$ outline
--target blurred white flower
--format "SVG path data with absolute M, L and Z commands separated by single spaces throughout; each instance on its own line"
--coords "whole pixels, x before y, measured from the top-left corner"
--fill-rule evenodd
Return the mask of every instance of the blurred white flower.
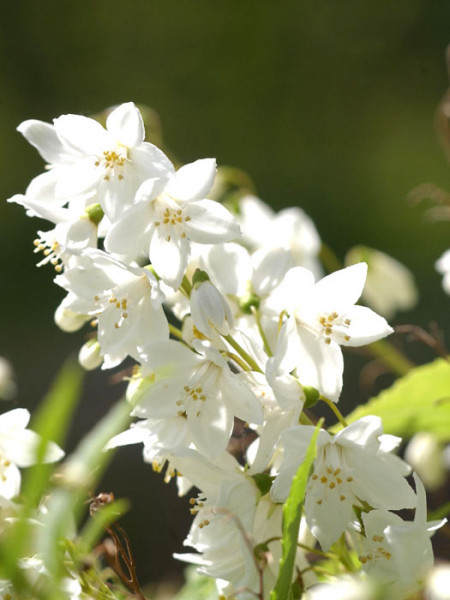
M 397 311 L 406 311 L 414 308 L 418 301 L 418 292 L 412 272 L 401 263 L 392 257 L 378 250 L 363 246 L 357 246 L 348 251 L 344 262 L 348 266 L 361 262 L 366 262 L 368 267 L 367 277 L 361 299 L 375 311 L 388 319 L 393 318 Z
M 409 442 L 405 451 L 405 459 L 413 468 L 418 474 L 427 489 L 434 490 L 442 486 L 445 482 L 447 472 L 444 453 L 444 448 L 433 433 L 429 432 L 420 432 L 415 434 Z
M 41 439 L 39 435 L 26 428 L 30 418 L 30 412 L 25 409 L 17 408 L 0 415 L 0 495 L 9 499 L 19 495 L 21 479 L 19 467 L 27 467 L 36 463 L 36 454 Z M 64 456 L 64 452 L 54 443 L 50 441 L 46 443 L 46 450 L 43 462 L 56 462 Z

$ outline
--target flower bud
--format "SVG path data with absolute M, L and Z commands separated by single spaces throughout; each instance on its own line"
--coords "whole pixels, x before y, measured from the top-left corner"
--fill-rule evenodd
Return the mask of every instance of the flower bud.
M 190 299 L 191 315 L 195 325 L 198 330 L 207 337 L 211 337 L 216 331 L 223 335 L 227 335 L 232 325 L 232 314 L 225 298 L 209 280 L 197 282 L 193 285 Z
M 103 358 L 100 353 L 100 346 L 97 339 L 91 339 L 84 344 L 79 351 L 78 360 L 80 364 L 84 369 L 89 370 L 93 370 L 100 366 L 103 362 Z
M 88 316 L 77 313 L 67 308 L 60 304 L 55 311 L 54 319 L 56 324 L 61 330 L 69 333 L 77 331 L 84 325 L 89 318 Z

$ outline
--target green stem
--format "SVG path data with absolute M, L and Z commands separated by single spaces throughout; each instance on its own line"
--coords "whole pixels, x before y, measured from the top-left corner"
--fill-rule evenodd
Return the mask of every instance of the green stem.
M 238 344 L 230 334 L 223 337 L 236 351 L 245 361 L 249 365 L 253 371 L 256 371 L 261 373 L 263 372 L 252 357 Z
M 169 330 L 171 335 L 176 338 L 182 341 L 183 341 L 183 338 L 181 330 L 177 327 L 169 323 Z
M 250 367 L 237 355 L 231 352 L 225 350 L 224 355 L 225 355 L 235 362 L 245 371 L 249 371 Z
M 310 547 L 304 544 L 297 542 L 297 546 L 309 552 L 328 559 L 336 559 L 337 555 L 333 553 L 325 552 Z
M 409 372 L 415 365 L 390 343 L 386 340 L 379 340 L 367 346 L 367 350 L 374 356 L 378 358 L 396 374 L 402 376 Z
M 319 399 L 326 403 L 333 412 L 343 426 L 347 428 L 348 424 L 343 416 L 337 407 L 332 401 L 325 397 L 321 395 Z
M 251 309 L 256 322 L 259 333 L 263 342 L 264 348 L 266 353 L 269 357 L 273 356 L 270 346 L 265 333 L 263 329 L 260 317 L 260 312 L 256 307 L 252 306 Z

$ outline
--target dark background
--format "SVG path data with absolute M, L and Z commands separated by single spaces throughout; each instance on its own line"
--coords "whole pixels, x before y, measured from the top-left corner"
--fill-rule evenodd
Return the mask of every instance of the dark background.
M 342 259 L 348 247 L 361 242 L 392 254 L 415 271 L 421 295 L 421 306 L 409 315 L 400 315 L 395 322 L 427 325 L 433 319 L 450 334 L 447 316 L 450 299 L 444 295 L 433 263 L 450 244 L 449 223 L 429 223 L 423 218 L 424 206 L 412 206 L 406 199 L 410 191 L 426 181 L 450 189 L 450 172 L 434 126 L 435 110 L 447 87 L 445 50 L 450 37 L 450 2 L 435 0 L 281 2 L 258 0 L 212 2 L 208 0 L 123 1 L 0 0 L 0 195 L 5 199 L 24 190 L 29 181 L 43 170 L 43 161 L 14 129 L 27 118 L 49 120 L 64 113 L 90 114 L 128 100 L 151 105 L 161 116 L 166 142 L 183 162 L 214 156 L 220 165 L 236 165 L 250 173 L 261 197 L 276 208 L 299 204 L 313 218 L 322 237 Z M 20 406 L 33 407 L 40 401 L 62 362 L 81 345 L 83 334 L 64 334 L 53 323 L 53 312 L 63 294 L 52 283 L 51 268 L 36 269 L 32 242 L 42 223 L 26 217 L 20 206 L 0 204 L 1 273 L 2 277 L 0 354 L 10 359 L 17 374 Z M 132 499 L 133 511 L 124 521 L 138 553 L 142 580 L 168 578 L 178 567 L 169 556 L 179 550 L 189 522 L 187 507 L 140 458 L 140 447 L 120 450 L 104 488 Z M 88 374 L 85 395 L 75 419 L 69 447 L 104 414 L 122 390 L 109 384 L 111 373 Z M 349 406 L 364 399 L 355 371 L 359 360 L 349 356 L 342 402 Z M 422 351 L 413 346 L 407 348 L 421 361 Z

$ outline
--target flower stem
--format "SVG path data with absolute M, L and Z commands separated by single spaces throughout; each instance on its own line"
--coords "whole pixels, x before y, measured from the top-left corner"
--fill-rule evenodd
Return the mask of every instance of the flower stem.
M 242 358 L 231 352 L 228 351 L 224 352 L 224 356 L 225 355 L 232 360 L 237 364 L 245 371 L 249 371 L 250 367 L 242 360 Z
M 252 306 L 251 309 L 256 322 L 259 333 L 263 342 L 264 347 L 266 354 L 270 357 L 274 356 L 271 349 L 262 325 L 260 317 L 260 312 L 256 307 Z
M 230 334 L 226 335 L 227 336 L 222 336 L 236 351 L 245 361 L 249 365 L 253 371 L 256 371 L 262 373 L 262 371 L 255 361 L 234 339 Z
M 169 323 L 169 330 L 171 335 L 176 338 L 180 340 L 183 340 L 182 334 L 181 330 L 177 327 Z
M 343 426 L 347 428 L 348 424 L 343 416 L 337 407 L 332 401 L 325 397 L 321 395 L 319 399 L 326 403 L 333 412 Z

